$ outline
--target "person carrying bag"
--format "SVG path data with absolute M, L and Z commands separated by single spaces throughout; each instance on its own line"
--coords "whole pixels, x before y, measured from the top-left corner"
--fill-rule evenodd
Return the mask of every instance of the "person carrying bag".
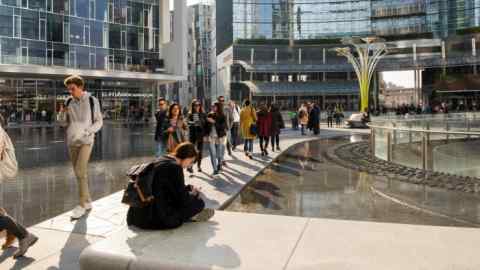
M 16 159 L 14 147 L 10 138 L 4 129 L 0 125 L 0 181 L 4 179 L 11 179 L 16 177 L 18 173 L 18 164 Z

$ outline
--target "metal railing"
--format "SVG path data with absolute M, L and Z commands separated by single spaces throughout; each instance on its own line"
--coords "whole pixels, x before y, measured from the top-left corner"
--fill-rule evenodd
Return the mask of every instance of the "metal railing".
M 438 116 L 426 115 L 409 119 L 393 118 L 376 118 L 369 125 L 371 132 L 371 144 L 372 154 L 381 159 L 409 167 L 418 168 L 427 171 L 441 172 L 473 177 L 480 177 L 480 114 L 474 113 L 443 115 Z

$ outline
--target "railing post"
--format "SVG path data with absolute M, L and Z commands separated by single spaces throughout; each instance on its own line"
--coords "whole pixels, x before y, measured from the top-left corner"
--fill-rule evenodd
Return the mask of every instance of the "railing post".
M 387 131 L 387 161 L 390 162 L 391 162 L 393 158 L 392 139 L 392 133 L 391 131 Z
M 422 133 L 422 169 L 425 171 L 427 167 L 427 140 L 426 133 Z
M 394 123 L 392 123 L 393 129 L 392 128 L 393 132 L 393 144 L 396 145 L 397 143 L 397 135 L 395 130 L 396 126 L 396 124 Z
M 371 128 L 371 138 L 370 136 L 371 142 L 371 153 L 372 157 L 375 157 L 375 129 L 373 128 Z
M 412 128 L 412 124 L 413 123 L 409 122 L 409 144 L 413 143 L 412 142 L 412 134 L 411 130 Z

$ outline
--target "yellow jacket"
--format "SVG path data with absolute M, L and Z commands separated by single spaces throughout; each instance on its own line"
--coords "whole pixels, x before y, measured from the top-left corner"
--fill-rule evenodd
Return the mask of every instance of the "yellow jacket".
M 240 126 L 242 137 L 245 139 L 255 139 L 256 135 L 251 133 L 250 130 L 251 125 L 256 123 L 257 119 L 257 117 L 255 109 L 251 106 L 246 106 L 241 110 L 240 115 Z

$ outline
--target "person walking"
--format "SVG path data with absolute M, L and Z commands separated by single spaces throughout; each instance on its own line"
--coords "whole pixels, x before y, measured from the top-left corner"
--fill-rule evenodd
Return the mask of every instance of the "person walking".
M 205 133 L 208 137 L 209 145 L 209 152 L 213 170 L 213 174 L 216 175 L 222 170 L 222 164 L 227 138 L 227 130 L 228 128 L 222 104 L 223 103 L 217 102 L 213 106 L 211 112 L 207 115 L 207 119 L 206 124 Z
M 232 150 L 232 145 L 230 139 L 230 131 L 233 125 L 234 118 L 233 116 L 233 112 L 228 104 L 225 103 L 225 98 L 224 96 L 220 96 L 217 98 L 217 102 L 221 104 L 223 108 L 223 112 L 226 120 L 227 128 L 227 134 L 226 149 L 230 157 L 232 155 L 231 148 Z M 226 166 L 226 161 L 222 156 L 222 164 Z
M 198 170 L 198 172 L 202 172 L 201 165 L 203 154 L 202 156 L 203 148 L 204 135 L 204 130 L 206 122 L 206 114 L 204 113 L 202 104 L 197 100 L 192 100 L 191 107 L 188 116 L 189 137 L 189 141 L 196 146 L 198 154 L 196 161 Z M 193 173 L 193 168 L 189 167 L 187 170 L 191 173 Z
M 155 114 L 156 123 L 155 136 L 154 138 L 157 144 L 157 148 L 155 156 L 158 158 L 162 156 L 166 153 L 166 147 L 164 143 L 162 131 L 162 126 L 167 116 L 167 103 L 165 99 L 163 98 L 159 98 L 158 103 L 158 110 Z
M 257 127 L 256 125 L 257 119 L 256 111 L 251 104 L 250 100 L 245 100 L 242 109 L 240 113 L 240 128 L 242 136 L 244 140 L 244 149 L 245 155 L 251 159 L 253 159 L 253 141 L 256 137 Z
M 341 125 L 341 120 L 343 116 L 343 110 L 342 110 L 340 105 L 338 104 L 337 103 L 334 115 L 336 124 L 336 126 L 338 129 Z
M 83 216 L 92 208 L 88 182 L 88 164 L 94 144 L 95 134 L 103 127 L 103 119 L 99 102 L 97 99 L 84 90 L 84 80 L 78 76 L 74 75 L 65 79 L 64 83 L 71 95 L 65 102 L 64 111 L 66 109 L 65 118 L 61 121 L 63 125 L 67 127 L 67 142 L 70 157 L 78 183 L 80 204 L 72 210 L 72 219 L 78 219 Z
M 310 129 L 313 131 L 314 135 L 319 135 L 320 131 L 320 118 L 321 112 L 320 108 L 317 104 L 313 103 L 312 102 L 309 115 L 309 119 Z
M 14 255 L 15 260 L 16 259 L 24 255 L 28 250 L 33 245 L 38 241 L 38 237 L 30 232 L 13 218 L 9 216 L 6 210 L 0 207 L 0 231 L 6 231 L 6 235 L 5 242 L 2 246 L 3 251 L 11 246 L 17 238 L 20 246 Z M 15 150 L 10 138 L 0 123 L 0 183 L 8 179 L 15 178 L 18 171 L 18 166 L 15 155 Z
M 205 208 L 205 203 L 200 196 L 200 189 L 190 185 L 185 185 L 185 180 L 183 170 L 185 168 L 191 167 L 198 155 L 194 145 L 188 142 L 185 142 L 180 144 L 169 154 L 161 158 L 156 164 L 152 183 L 152 194 L 155 199 L 153 203 L 145 207 L 129 207 L 127 214 L 127 222 L 128 226 L 135 226 L 141 229 L 150 230 L 156 230 L 171 229 L 179 227 L 186 222 L 197 222 L 206 221 L 213 217 L 215 211 L 209 208 Z
M 298 111 L 298 116 L 301 127 L 301 135 L 306 135 L 305 129 L 308 123 L 308 111 L 306 103 L 302 104 Z
M 257 120 L 258 132 L 260 147 L 262 154 L 262 156 L 268 156 L 268 150 L 267 152 L 269 141 L 269 139 L 271 135 L 272 121 L 272 117 L 266 105 L 262 104 L 259 109 L 257 113 Z
M 285 124 L 281 113 L 277 106 L 273 103 L 270 107 L 270 111 L 272 120 L 271 131 L 271 139 L 270 137 L 271 142 L 272 152 L 276 151 L 275 150 L 275 145 L 277 151 L 281 151 L 280 144 L 280 135 L 281 129 L 285 129 Z
M 187 141 L 186 132 L 188 128 L 183 118 L 180 107 L 176 102 L 170 105 L 167 116 L 163 122 L 162 127 L 162 134 L 163 144 L 165 145 L 166 153 L 171 153 L 176 147 L 178 145 L 183 142 Z
M 230 130 L 230 139 L 232 147 L 233 152 L 236 148 L 238 140 L 238 133 L 240 125 L 240 109 L 238 105 L 232 100 L 229 103 L 230 109 L 232 112 L 233 119 L 232 124 L 232 126 Z
M 329 128 L 333 128 L 334 109 L 333 108 L 330 104 L 327 109 L 327 125 Z

